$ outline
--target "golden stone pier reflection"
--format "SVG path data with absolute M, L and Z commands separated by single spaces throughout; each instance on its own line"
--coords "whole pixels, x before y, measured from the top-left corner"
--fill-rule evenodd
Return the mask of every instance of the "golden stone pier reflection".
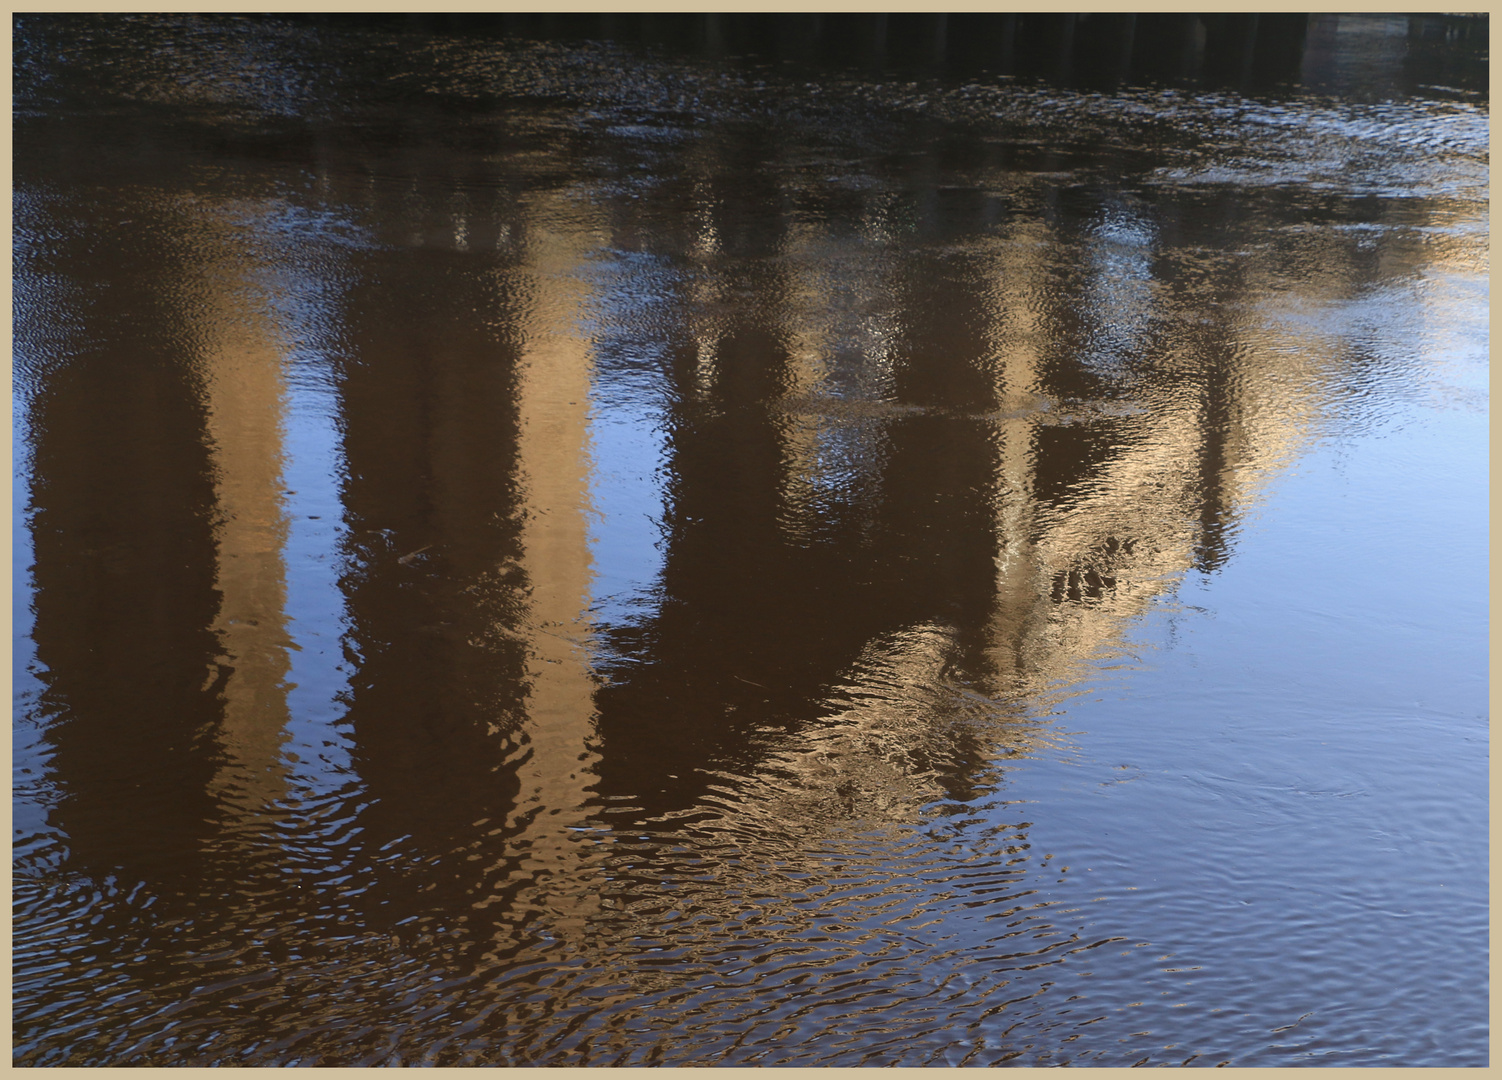
M 283 494 L 287 346 L 280 339 L 265 287 L 247 279 L 254 268 L 235 258 L 237 236 L 205 230 L 202 239 L 218 248 L 194 268 L 202 276 L 189 286 L 199 301 L 188 308 L 204 320 L 196 336 L 203 351 L 194 366 L 203 374 L 207 441 L 214 480 L 217 523 L 215 588 L 219 595 L 219 613 L 212 628 L 224 651 L 217 663 L 223 712 L 218 734 L 223 762 L 211 787 L 218 798 L 254 818 L 287 792 L 282 751 L 289 716 L 286 685 L 293 642 L 287 629 L 285 548 L 289 532 Z

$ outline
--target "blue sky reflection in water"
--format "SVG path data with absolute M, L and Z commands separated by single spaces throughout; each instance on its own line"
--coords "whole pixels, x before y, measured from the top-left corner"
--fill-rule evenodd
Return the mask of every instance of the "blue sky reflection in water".
M 20 16 L 15 27 L 15 1062 L 26 1064 L 1217 1064 L 1482 1065 L 1487 1053 L 1486 453 L 1489 146 L 1484 54 L 1444 53 L 1421 20 L 1321 18 L 1282 84 L 1077 86 L 1073 80 L 773 62 L 613 43 L 265 19 Z

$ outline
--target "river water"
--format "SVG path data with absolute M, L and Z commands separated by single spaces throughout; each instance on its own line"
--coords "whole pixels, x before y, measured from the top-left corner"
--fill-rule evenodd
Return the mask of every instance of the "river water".
M 1484 72 L 1422 83 L 1402 66 L 1408 20 L 1325 21 L 1297 80 L 1238 89 L 1180 81 L 1092 88 L 1057 79 L 819 67 L 616 43 L 274 20 L 28 16 L 17 19 L 14 190 L 14 1057 L 24 1065 L 948 1065 L 1485 1065 L 1488 1052 L 1487 562 L 1488 114 Z

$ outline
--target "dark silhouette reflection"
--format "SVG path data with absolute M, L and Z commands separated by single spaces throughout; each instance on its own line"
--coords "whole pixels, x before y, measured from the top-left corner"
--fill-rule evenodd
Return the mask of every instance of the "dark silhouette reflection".
M 383 813 L 396 816 L 383 831 L 396 836 L 414 826 L 447 840 L 479 817 L 505 816 L 515 792 L 500 767 L 516 729 L 523 671 L 522 645 L 504 634 L 517 619 L 523 582 L 506 571 L 519 555 L 514 483 L 516 417 L 514 345 L 477 318 L 477 307 L 507 303 L 461 269 L 450 253 L 416 254 L 424 269 L 393 287 L 379 261 L 367 265 L 365 281 L 348 298 L 359 315 L 348 322 L 351 356 L 340 377 L 345 457 L 349 468 L 343 497 L 350 537 L 350 571 L 342 583 L 352 624 L 347 646 L 356 665 L 347 717 L 355 740 L 357 765 Z
M 371 852 L 403 837 L 413 857 L 450 854 L 480 825 L 498 826 L 510 818 L 518 792 L 514 769 L 525 672 L 523 644 L 511 634 L 524 607 L 525 582 L 517 566 L 519 524 L 513 511 L 516 416 L 514 345 L 490 330 L 475 309 L 507 302 L 461 270 L 452 253 L 417 254 L 423 269 L 416 279 L 403 273 L 394 289 L 380 259 L 367 267 L 365 279 L 349 298 L 354 313 L 347 328 L 353 350 L 339 378 L 348 477 L 343 489 L 350 568 L 341 582 L 351 625 L 345 651 L 355 668 L 348 693 L 346 721 L 353 741 L 353 761 L 370 802 L 358 819 Z M 384 929 L 474 888 L 473 865 L 461 864 L 459 881 L 443 868 L 415 880 L 399 870 L 385 876 L 378 901 L 361 907 L 366 924 Z
M 220 598 L 215 589 L 215 502 L 202 382 L 191 341 L 193 330 L 172 301 L 177 254 L 154 242 L 151 229 L 119 230 L 105 262 L 99 249 L 81 241 L 34 257 L 53 274 L 63 267 L 92 299 L 93 317 L 71 356 L 50 374 L 30 402 L 33 470 L 31 526 L 34 537 L 35 640 L 45 688 L 36 719 L 47 718 L 47 739 L 62 792 L 53 818 L 80 870 L 190 882 L 200 866 L 200 846 L 213 829 L 217 803 L 210 792 L 223 689 L 230 675 L 212 629 Z M 121 249 L 137 255 L 126 278 L 116 278 Z M 47 313 L 30 310 L 23 319 L 44 319 Z

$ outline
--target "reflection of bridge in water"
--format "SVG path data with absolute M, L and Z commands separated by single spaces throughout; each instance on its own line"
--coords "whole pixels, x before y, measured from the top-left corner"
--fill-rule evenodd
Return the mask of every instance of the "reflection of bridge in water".
M 1359 379 L 1358 359 L 1320 352 L 1275 328 L 1277 259 L 1232 230 L 1278 223 L 1276 194 L 1258 219 L 1231 193 L 1191 220 L 1113 191 L 1060 190 L 1047 159 L 1033 175 L 969 146 L 973 186 L 950 186 L 921 166 L 861 191 L 818 182 L 808 149 L 746 134 L 684 148 L 686 166 L 634 201 L 534 176 L 506 177 L 506 197 L 446 178 L 392 181 L 335 166 L 327 193 L 389 245 L 341 251 L 338 295 L 289 277 L 341 332 L 329 365 L 344 461 L 340 586 L 348 621 L 343 727 L 358 791 L 330 815 L 367 838 L 346 871 L 366 883 L 343 899 L 361 928 L 404 934 L 414 918 L 487 940 L 498 957 L 539 927 L 580 951 L 606 911 L 612 833 L 671 831 L 698 812 L 734 829 L 810 837 L 868 820 L 902 821 L 939 798 L 964 798 L 991 783 L 995 756 L 1043 736 L 1035 715 L 1082 680 L 1188 571 L 1220 565 L 1256 492 L 1314 429 L 1328 383 Z M 244 200 L 233 239 L 210 220 L 123 193 L 114 209 L 154 225 L 111 266 L 68 251 L 70 272 L 129 283 L 89 314 L 101 337 L 129 341 L 130 377 L 102 351 L 85 352 L 39 393 L 34 413 L 37 647 L 48 687 L 60 827 L 80 868 L 124 867 L 158 883 L 206 852 L 264 863 L 258 925 L 298 922 L 298 898 L 276 893 L 282 846 L 307 827 L 284 748 L 294 624 L 286 583 L 291 551 L 283 489 L 290 339 L 259 273 L 323 242 L 282 228 L 276 201 Z M 603 619 L 598 513 L 615 464 L 597 454 L 602 415 L 648 412 L 666 468 L 644 513 L 663 525 L 637 618 Z M 1326 251 L 1301 295 L 1342 299 L 1405 268 L 1352 244 Z M 1249 256 L 1211 260 L 1245 240 Z M 143 329 L 131 311 L 163 313 Z
M 703 737 L 676 730 L 771 682 L 791 700 L 816 699 L 876 639 L 912 626 L 951 626 L 969 679 L 1000 696 L 1021 697 L 1068 678 L 1071 663 L 1097 655 L 1186 569 L 1216 564 L 1246 495 L 1296 446 L 1312 415 L 1298 353 L 1285 349 L 1245 359 L 1233 320 L 1178 342 L 1160 331 L 1166 308 L 1182 323 L 1256 287 L 1248 264 L 1213 285 L 1178 281 L 1153 215 L 1117 202 L 1063 224 L 1042 184 L 1014 192 L 1009 223 L 938 257 L 925 251 L 924 231 L 953 227 L 953 210 L 881 193 L 867 197 L 854 234 L 790 220 L 761 259 L 738 256 L 735 214 L 699 180 L 698 209 L 674 242 L 700 269 L 653 303 L 668 311 L 670 424 L 667 505 L 642 511 L 668 520 L 660 607 L 649 628 L 593 627 L 589 525 L 595 472 L 589 449 L 595 354 L 586 326 L 612 327 L 611 263 L 600 251 L 642 246 L 632 220 L 589 220 L 583 201 L 562 193 L 523 201 L 506 221 L 422 226 L 431 237 L 486 229 L 505 249 L 485 265 L 460 251 L 419 255 L 467 305 L 395 310 L 399 269 L 375 262 L 341 315 L 355 349 L 341 376 L 353 569 L 345 584 L 364 669 L 351 696 L 356 743 L 368 708 L 392 716 L 392 739 L 414 709 L 467 746 L 523 729 L 537 770 L 578 781 L 549 811 L 587 795 L 586 769 L 541 766 L 542 757 L 586 761 L 618 739 L 707 760 L 740 723 L 717 715 Z M 207 423 L 219 508 L 217 631 L 234 668 L 221 685 L 228 757 L 276 759 L 276 724 L 233 719 L 271 708 L 285 671 L 279 430 L 286 392 L 275 328 L 262 328 L 222 250 L 219 263 L 191 270 L 201 284 Z M 613 685 L 600 693 L 595 662 L 650 637 L 657 668 L 629 678 L 612 662 Z M 653 698 L 663 731 L 623 732 L 637 725 L 632 685 Z M 453 198 L 432 188 L 424 214 L 442 217 Z M 889 235 L 897 227 L 913 250 L 899 254 Z M 820 192 L 791 190 L 782 199 L 818 201 Z M 633 750 L 627 776 L 650 765 Z M 674 719 L 667 700 L 694 701 Z M 371 735 L 376 771 L 385 735 Z

